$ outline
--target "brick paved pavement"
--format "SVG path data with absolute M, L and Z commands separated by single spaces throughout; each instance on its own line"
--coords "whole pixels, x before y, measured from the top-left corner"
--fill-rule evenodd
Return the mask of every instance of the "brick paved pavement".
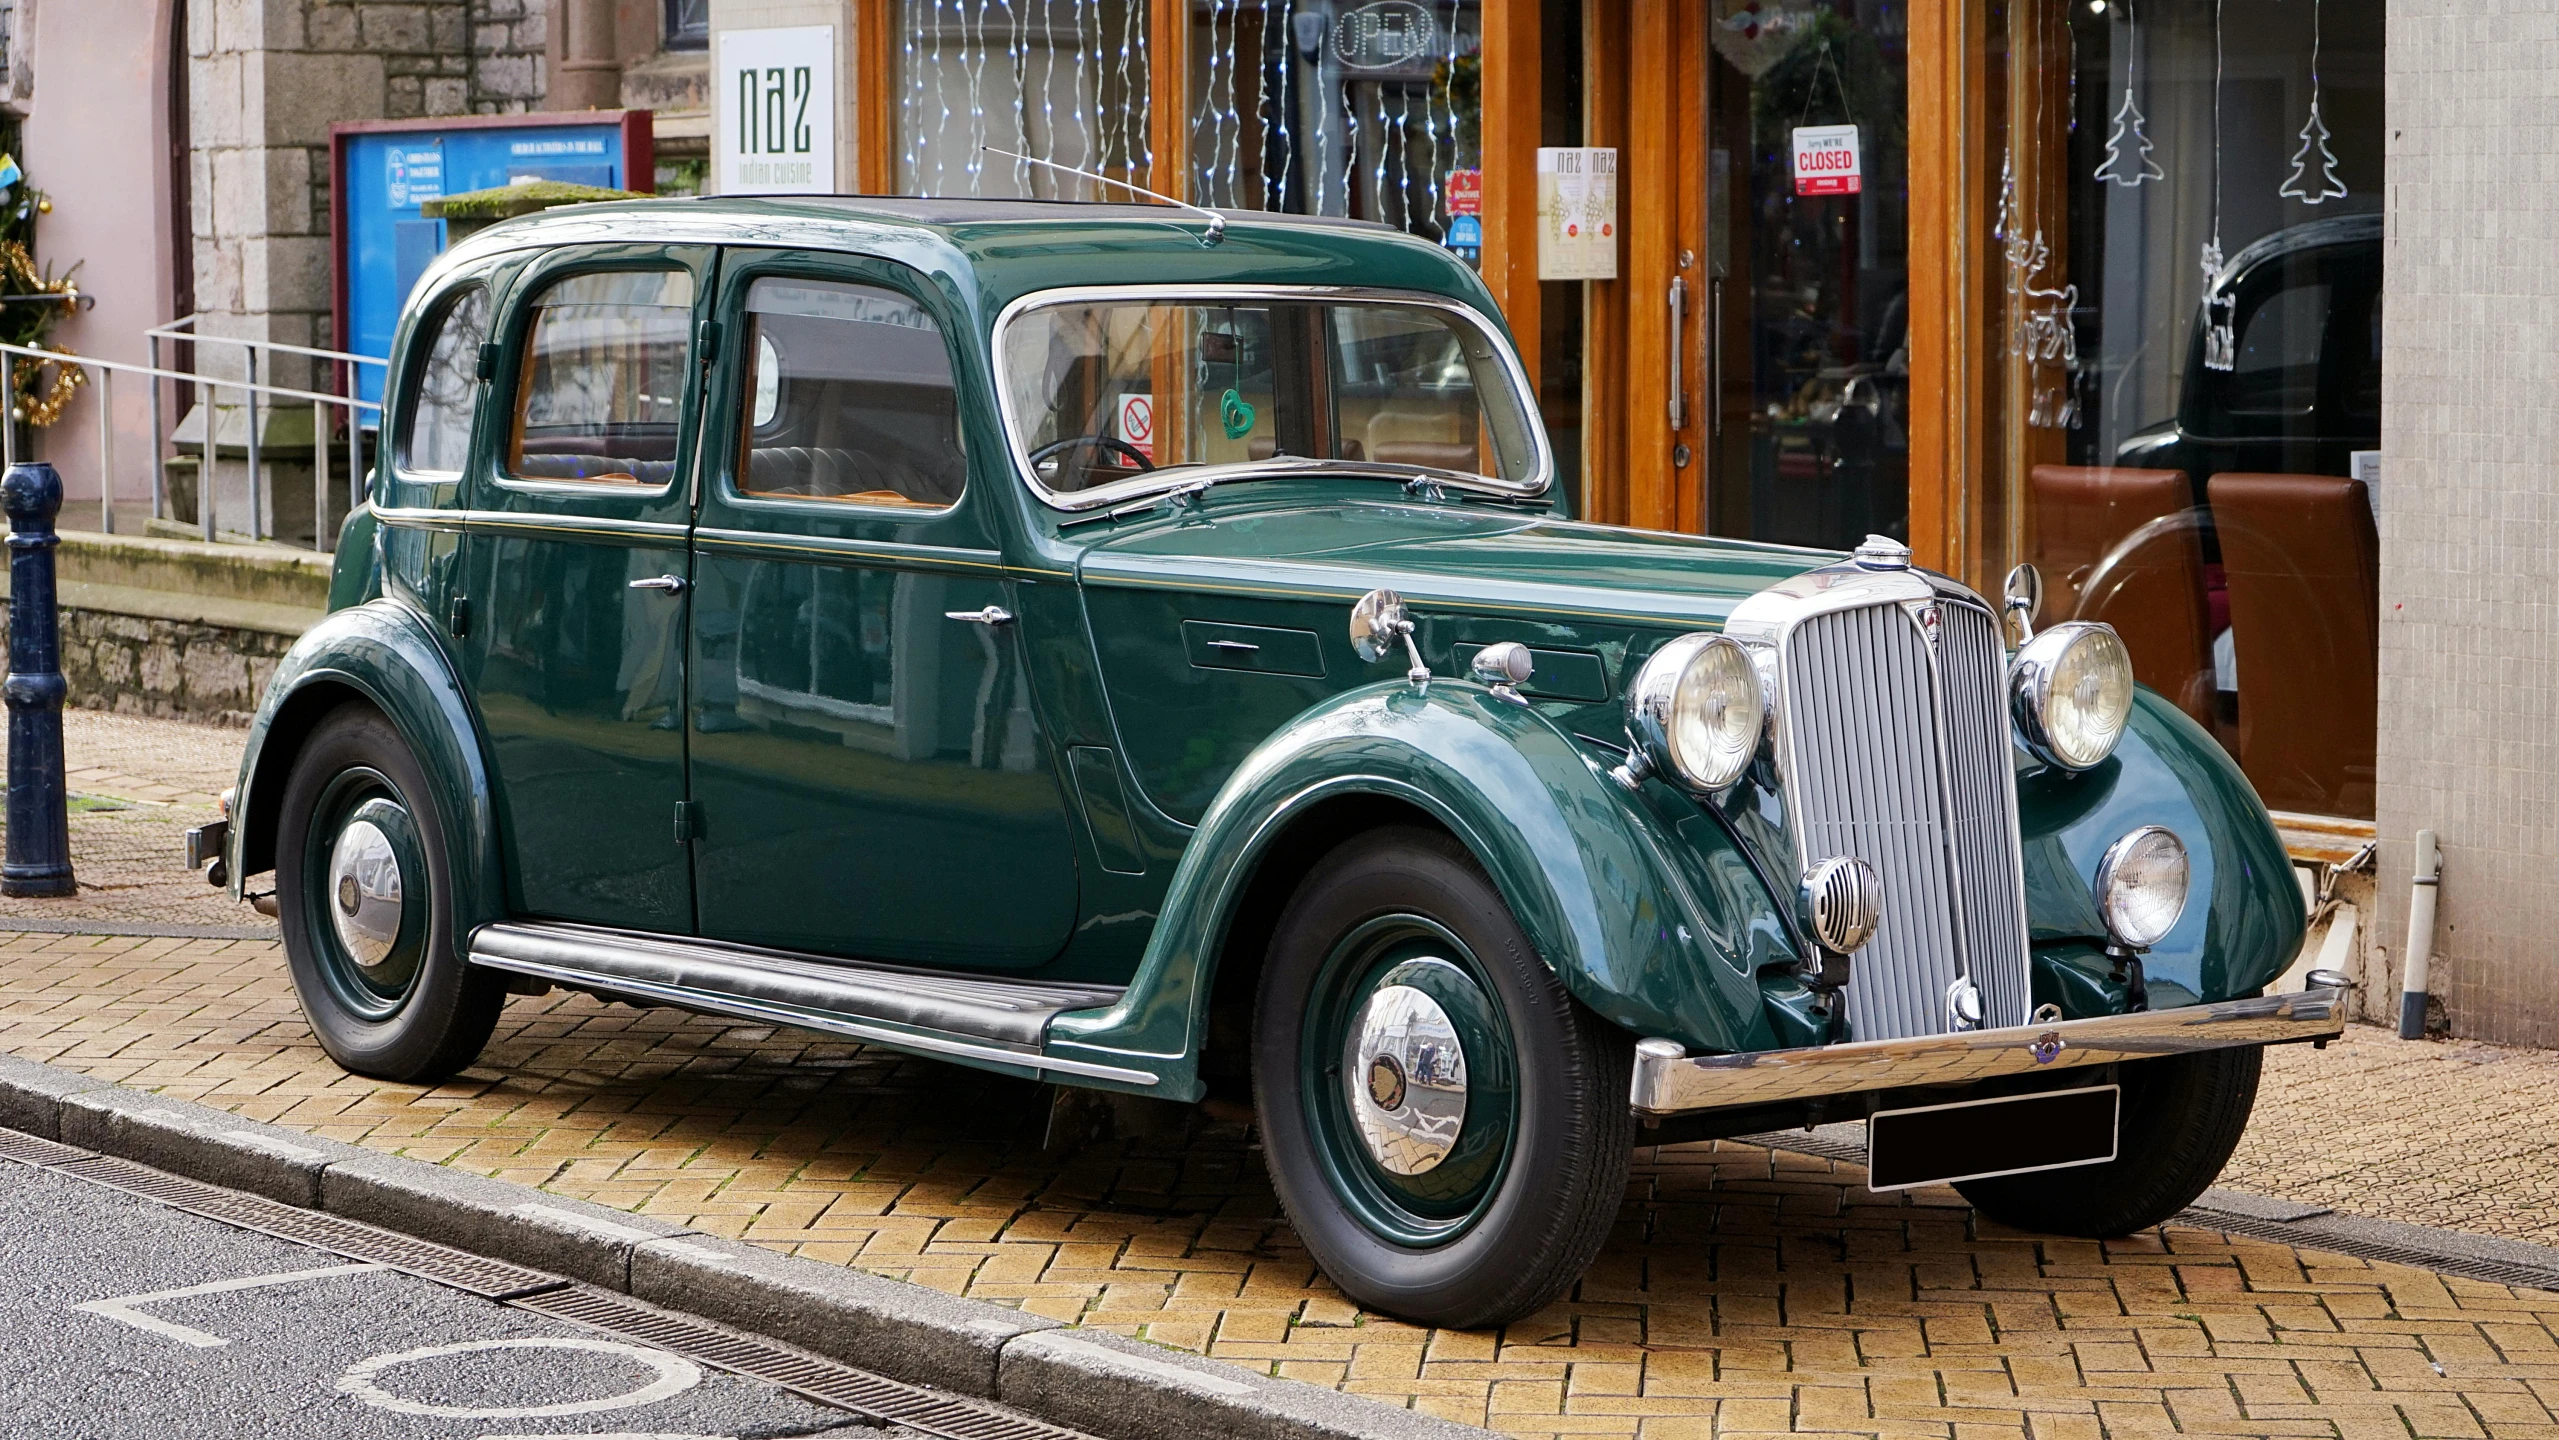
M 73 866 L 81 890 L 72 897 L 39 900 L 0 898 L 0 921 L 82 921 L 220 928 L 274 933 L 271 921 L 233 905 L 183 866 L 183 832 L 218 817 L 218 794 L 234 782 L 246 730 L 72 708 L 64 712 L 67 787 L 74 797 L 70 819 Z
M 559 996 L 515 1000 L 483 1065 L 433 1090 L 365 1082 L 329 1066 L 299 1020 L 273 943 L 26 935 L 0 937 L 0 1048 L 330 1136 L 495 1174 L 821 1258 L 1119 1331 L 1533 1436 L 1594 1433 L 1670 1437 L 1782 1432 L 1972 1440 L 2220 1435 L 2559 1438 L 2559 1298 L 2176 1227 L 2105 1245 L 2030 1237 L 1976 1223 L 1949 1191 L 1875 1197 L 1850 1166 L 1726 1143 L 1645 1152 L 1618 1233 L 1575 1297 L 1500 1333 L 1430 1332 L 1359 1313 L 1315 1274 L 1275 1207 L 1246 1131 L 1203 1122 L 1185 1139 L 1106 1141 L 1061 1160 L 1043 1157 L 1037 1087 L 788 1032 Z M 2256 1189 L 2296 1171 L 2325 1186 L 2351 1175 L 2466 1173 L 2381 1152 L 2407 1134 L 2361 1127 L 2358 1086 L 2431 1088 L 2438 1122 L 2469 1101 L 2406 1055 L 2547 1081 L 2559 1068 L 2478 1047 L 2407 1046 L 2361 1031 L 2326 1054 L 2281 1050 L 2236 1178 Z M 2494 1173 L 2547 1182 L 2548 1156 L 2494 1159 Z M 2487 1168 L 2466 1171 L 2483 1202 Z

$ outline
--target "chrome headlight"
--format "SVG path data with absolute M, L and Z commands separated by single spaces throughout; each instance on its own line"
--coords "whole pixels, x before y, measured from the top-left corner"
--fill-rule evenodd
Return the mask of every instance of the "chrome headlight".
M 2012 671 L 2012 710 L 2027 748 L 2045 762 L 2083 771 L 2108 758 L 2125 730 L 2131 709 L 2134 683 L 2128 652 L 2114 630 L 2108 625 L 2077 622 L 2052 627 L 2035 636 L 2019 650 Z
M 1640 668 L 1628 700 L 1629 734 L 1652 765 L 1699 790 L 1722 790 L 1742 777 L 1757 751 L 1767 714 L 1759 673 L 1745 647 L 1723 635 L 1696 633 L 1678 637 L 1658 649 Z
M 2173 929 L 2182 914 L 2189 888 L 2190 864 L 2187 849 L 2174 833 L 2159 826 L 2144 826 L 2115 841 L 2100 861 L 2094 884 L 2094 896 L 2111 939 L 2135 951 L 2155 945 Z

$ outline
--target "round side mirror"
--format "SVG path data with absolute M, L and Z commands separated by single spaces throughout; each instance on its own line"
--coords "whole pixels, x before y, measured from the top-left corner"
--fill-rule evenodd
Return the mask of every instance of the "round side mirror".
M 2022 638 L 2031 638 L 2034 623 L 2039 614 L 2044 592 L 2043 582 L 2038 569 L 2031 563 L 2020 562 L 2007 574 L 2004 584 L 2004 613 L 2019 616 Z
M 1413 627 L 1407 608 L 1395 591 L 1381 588 L 1368 592 L 1355 603 L 1350 617 L 1349 634 L 1356 653 L 1363 662 L 1373 663 L 1389 656 Z

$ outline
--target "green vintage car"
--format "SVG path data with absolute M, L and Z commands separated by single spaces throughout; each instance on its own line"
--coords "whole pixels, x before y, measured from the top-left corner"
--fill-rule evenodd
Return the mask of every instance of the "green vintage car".
M 1527 1313 L 1570 1287 L 1619 1213 L 1633 1146 L 1865 1119 L 1877 1188 L 1953 1181 L 1987 1215 L 2038 1229 L 2102 1236 L 2161 1221 L 2208 1185 L 2243 1129 L 2265 1045 L 2339 1033 L 2335 985 L 2268 993 L 2300 948 L 2304 905 L 2268 815 L 2214 741 L 2133 681 L 2112 631 L 2014 617 L 1880 537 L 1850 556 L 1576 524 L 1504 327 L 1473 272 L 1433 245 L 1356 223 L 1133 206 L 814 198 L 593 205 L 493 227 L 447 253 L 418 284 L 397 340 L 371 503 L 346 528 L 330 613 L 285 659 L 256 721 L 213 875 L 279 911 L 292 975 L 321 1043 L 352 1071 L 426 1082 L 472 1062 L 508 996 L 553 988 L 795 1026 L 1085 1091 L 1251 1108 L 1287 1214 L 1332 1279 L 1361 1304 L 1429 1323 L 1483 1325 Z

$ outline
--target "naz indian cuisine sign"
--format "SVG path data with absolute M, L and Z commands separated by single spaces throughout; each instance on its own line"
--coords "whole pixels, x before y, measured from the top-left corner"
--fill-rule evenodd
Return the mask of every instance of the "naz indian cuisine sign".
M 834 26 L 721 30 L 714 67 L 718 189 L 725 194 L 830 193 L 835 190 L 835 57 Z

